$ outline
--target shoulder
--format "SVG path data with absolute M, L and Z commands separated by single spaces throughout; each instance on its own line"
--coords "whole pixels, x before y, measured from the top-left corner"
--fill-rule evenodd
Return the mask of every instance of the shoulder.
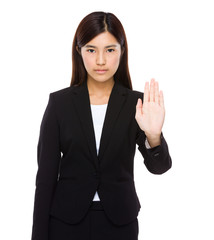
M 141 97 L 143 96 L 143 92 L 136 90 L 130 89 L 123 85 L 122 83 L 118 82 L 117 83 L 119 90 L 123 95 L 125 93 L 129 96 L 127 97 L 136 98 Z
M 49 96 L 57 101 L 61 101 L 65 100 L 70 97 L 71 93 L 73 92 L 76 87 L 77 86 L 70 86 L 68 87 L 62 88 L 55 91 L 50 92 Z
M 129 96 L 129 97 L 137 99 L 138 98 L 143 98 L 143 92 L 136 90 L 132 90 L 127 88 L 127 93 Z
M 62 88 L 58 90 L 50 92 L 50 95 L 53 95 L 54 97 L 58 97 L 68 94 L 73 90 L 74 86 L 70 86 L 68 87 Z

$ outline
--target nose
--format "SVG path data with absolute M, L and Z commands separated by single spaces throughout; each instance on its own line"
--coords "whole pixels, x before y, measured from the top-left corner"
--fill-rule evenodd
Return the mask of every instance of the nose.
M 99 65 L 105 65 L 106 62 L 104 54 L 101 52 L 97 54 L 96 64 Z

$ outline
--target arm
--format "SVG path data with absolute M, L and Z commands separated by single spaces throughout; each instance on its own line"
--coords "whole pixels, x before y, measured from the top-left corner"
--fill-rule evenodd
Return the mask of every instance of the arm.
M 160 174 L 168 170 L 171 166 L 171 158 L 168 151 L 168 147 L 166 142 L 163 136 L 162 129 L 164 121 L 165 115 L 164 103 L 163 98 L 163 93 L 159 91 L 159 87 L 157 81 L 156 83 L 153 78 L 151 81 L 151 86 L 149 90 L 149 83 L 146 83 L 144 92 L 143 101 L 142 105 L 142 99 L 139 98 L 136 107 L 136 113 L 135 118 L 138 124 L 138 133 L 136 141 L 140 148 L 138 148 L 144 157 L 145 161 L 145 164 L 150 172 Z M 149 149 L 145 146 L 147 140 L 151 148 Z
M 48 104 L 44 113 L 40 128 L 40 134 L 37 149 L 38 170 L 36 177 L 36 186 L 34 204 L 33 222 L 32 233 L 32 240 L 48 240 L 48 235 L 49 213 L 51 202 L 55 186 L 56 186 L 58 174 L 59 164 L 61 156 L 59 140 L 59 128 L 56 115 L 54 98 L 53 94 L 50 94 Z

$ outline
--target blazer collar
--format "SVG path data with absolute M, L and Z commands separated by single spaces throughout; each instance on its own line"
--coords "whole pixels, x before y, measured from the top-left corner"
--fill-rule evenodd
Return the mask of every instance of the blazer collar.
M 99 151 L 97 155 L 96 142 L 94 129 L 92 115 L 91 110 L 89 93 L 86 80 L 85 82 L 79 86 L 74 87 L 72 93 L 73 91 L 73 100 L 77 113 L 79 117 L 80 121 L 85 137 L 87 140 L 88 146 L 92 156 L 92 159 L 90 159 L 97 169 L 103 157 L 104 152 L 107 147 L 112 135 L 114 126 L 125 101 L 127 94 L 127 89 L 120 83 L 116 81 L 112 89 L 109 99 L 104 120 L 100 141 Z

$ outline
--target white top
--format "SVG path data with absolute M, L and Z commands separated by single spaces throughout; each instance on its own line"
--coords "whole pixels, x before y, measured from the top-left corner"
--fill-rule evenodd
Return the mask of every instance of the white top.
M 100 140 L 103 126 L 104 118 L 105 120 L 105 115 L 107 107 L 107 104 L 97 105 L 92 105 L 91 103 L 91 107 L 93 123 L 95 133 L 96 143 L 97 155 L 99 150 Z M 100 199 L 96 190 L 93 201 L 100 201 Z

